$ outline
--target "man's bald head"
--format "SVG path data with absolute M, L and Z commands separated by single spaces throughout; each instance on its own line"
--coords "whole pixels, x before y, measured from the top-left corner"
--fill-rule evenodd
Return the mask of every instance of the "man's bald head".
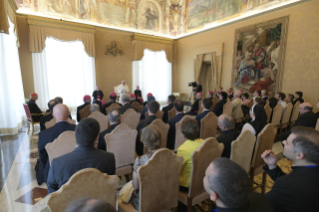
M 303 114 L 309 112 L 313 110 L 313 106 L 308 102 L 306 102 L 299 105 L 299 110 L 300 114 Z
M 241 96 L 241 92 L 240 91 L 236 91 L 234 94 L 234 98 L 239 98 Z
M 66 121 L 68 118 L 70 114 L 69 108 L 64 104 L 57 104 L 53 109 L 53 114 L 52 114 L 54 118 L 55 118 L 57 122 L 60 121 Z

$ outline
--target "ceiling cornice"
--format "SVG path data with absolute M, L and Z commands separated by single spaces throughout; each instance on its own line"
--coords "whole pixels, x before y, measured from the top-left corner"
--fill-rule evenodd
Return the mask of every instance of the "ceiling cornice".
M 173 45 L 174 43 L 174 39 L 172 39 L 160 37 L 149 35 L 147 35 L 135 33 L 131 36 L 131 39 L 132 41 L 137 40 L 150 42 L 157 43 Z

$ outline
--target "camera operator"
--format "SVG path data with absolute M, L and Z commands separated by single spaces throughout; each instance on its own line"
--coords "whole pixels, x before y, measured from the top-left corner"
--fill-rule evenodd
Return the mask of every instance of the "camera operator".
M 199 92 L 202 92 L 202 84 L 201 86 L 200 81 L 197 81 L 196 84 L 196 89 L 194 86 L 193 91 L 197 93 Z

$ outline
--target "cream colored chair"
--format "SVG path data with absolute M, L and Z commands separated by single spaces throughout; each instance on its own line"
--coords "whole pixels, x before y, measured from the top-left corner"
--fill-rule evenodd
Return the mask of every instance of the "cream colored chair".
M 81 119 L 82 120 L 87 117 L 91 114 L 91 108 L 90 110 L 91 105 L 90 104 L 86 106 L 81 110 L 79 111 Z
M 45 147 L 49 157 L 49 161 L 51 165 L 51 163 L 53 159 L 61 156 L 68 153 L 72 152 L 76 147 L 76 141 L 75 132 L 73 131 L 66 131 L 62 133 L 61 133 L 58 138 L 55 139 L 52 143 L 48 143 Z
M 247 106 L 251 109 L 253 105 L 253 99 L 250 99 L 250 100 Z
M 255 147 L 253 159 L 251 164 L 251 168 L 249 172 L 250 179 L 251 183 L 251 191 L 259 187 L 262 187 L 262 192 L 264 195 L 265 191 L 266 179 L 266 174 L 263 170 L 263 167 L 265 164 L 264 160 L 261 158 L 261 154 L 266 150 L 272 149 L 273 144 L 277 133 L 277 129 L 271 124 L 267 124 L 259 134 L 257 137 L 257 141 Z M 260 174 L 263 173 L 262 182 L 262 183 L 255 187 L 253 187 L 254 183 L 254 177 Z
M 85 197 L 89 197 L 95 199 L 101 199 L 110 204 L 114 207 L 116 207 L 117 193 L 119 182 L 119 178 L 114 175 L 109 175 L 102 173 L 98 170 L 93 168 L 87 168 L 81 170 L 77 172 L 71 177 L 67 183 L 62 186 L 59 190 L 55 192 L 50 194 L 47 201 L 47 206 L 51 212 L 61 212 L 65 210 L 69 203 L 75 200 Z
M 281 104 L 279 104 L 281 103 L 277 104 L 275 108 L 273 110 L 273 114 L 271 124 L 277 129 L 279 128 L 281 119 L 282 118 L 283 108 Z
M 136 102 L 134 102 L 130 105 L 136 109 L 138 113 L 142 113 L 141 112 L 143 108 L 144 107 L 140 104 Z
M 241 104 L 238 104 L 236 109 L 235 118 L 235 120 L 234 118 L 235 123 L 242 123 L 244 120 L 244 115 L 242 111 Z
M 104 140 L 105 138 L 107 148 L 107 152 L 111 152 L 115 155 L 116 167 L 116 174 L 119 176 L 124 175 L 130 173 L 132 173 L 132 168 L 134 163 L 135 157 L 135 146 L 137 134 L 137 130 L 136 129 L 132 129 L 126 124 L 121 123 L 123 124 L 118 125 L 111 133 L 105 135 Z
M 266 104 L 264 108 L 265 111 L 267 116 L 267 123 L 271 122 L 270 121 L 271 114 L 272 112 L 272 108 L 268 105 L 270 104 Z
M 218 97 L 214 97 L 212 101 L 212 105 L 210 109 L 212 112 L 216 104 L 220 101 Z
M 45 125 L 46 129 L 53 127 L 56 123 L 56 119 L 54 117 L 53 119 L 49 120 L 51 121 L 45 122 Z M 74 124 L 75 126 L 76 122 L 76 121 L 72 119 L 68 118 L 67 121 L 69 124 Z
M 233 104 L 229 101 L 228 102 L 227 101 L 225 105 L 224 103 L 223 110 L 223 114 L 226 114 L 232 117 Z
M 300 103 L 301 102 L 297 101 L 294 106 L 293 109 L 290 120 L 290 126 L 292 126 L 298 118 L 299 114 L 299 107 Z
M 31 124 L 32 126 L 32 133 L 31 138 L 34 134 L 34 130 L 35 128 L 34 126 L 38 124 L 40 124 L 40 122 L 37 122 L 33 121 L 32 115 L 34 114 L 31 114 L 28 104 L 23 104 L 24 109 L 27 117 L 28 125 L 28 129 L 27 133 L 29 133 Z M 42 115 L 44 115 L 46 114 L 44 113 L 42 113 Z M 37 115 L 41 115 L 41 114 L 35 114 Z
M 116 103 L 112 103 L 110 106 L 105 109 L 106 110 L 106 114 L 109 114 L 110 110 L 114 108 L 120 108 L 121 106 L 120 105 Z
M 280 132 L 281 134 L 283 129 L 287 129 L 289 124 L 289 120 L 292 112 L 293 107 L 292 103 L 289 102 L 286 106 L 284 110 L 283 111 L 282 119 L 281 121 L 280 128 Z
M 198 103 L 198 110 L 197 114 L 201 114 L 203 110 L 202 105 L 203 101 L 203 97 Z
M 231 143 L 231 149 L 230 160 L 234 161 L 235 162 L 239 165 L 246 170 L 247 174 L 249 172 L 254 146 L 256 141 L 256 137 L 249 130 L 245 130 L 245 131 L 241 133 L 237 139 Z
M 131 204 L 127 204 L 119 200 L 119 212 L 154 212 L 167 211 L 178 206 L 178 200 L 179 178 L 183 160 L 182 156 L 177 156 L 171 151 L 165 148 L 157 150 L 149 161 L 138 169 L 138 173 L 140 181 L 140 187 L 139 191 L 140 199 L 140 206 L 139 210 L 135 210 Z
M 215 137 L 216 135 L 218 122 L 218 118 L 213 112 L 209 112 L 205 117 L 201 119 L 200 136 L 199 136 L 200 138 L 205 139 L 209 137 Z
M 122 115 L 121 116 L 121 123 L 123 123 L 127 124 L 130 128 L 135 129 L 136 129 L 138 124 L 140 120 L 140 113 L 138 113 L 134 110 L 133 109 L 129 109 Z
M 168 120 L 169 120 L 175 117 L 176 115 L 176 113 L 175 108 L 172 108 L 172 109 L 168 111 Z
M 160 146 L 162 148 L 166 148 L 167 144 L 167 139 L 169 128 L 170 127 L 169 124 L 165 124 L 162 120 L 158 119 L 156 119 L 150 124 L 155 126 L 158 127 L 161 132 L 161 139 L 162 137 L 161 141 Z
M 101 132 L 107 129 L 109 124 L 109 117 L 104 115 L 104 114 L 99 111 L 95 111 L 88 116 L 88 117 L 97 120 L 100 126 L 100 132 Z
M 162 121 L 163 117 L 164 112 L 160 110 L 158 110 L 155 115 L 157 118 L 157 119 L 161 119 Z M 146 119 L 149 115 L 148 114 L 150 113 L 146 112 L 145 115 Z
M 179 191 L 178 200 L 187 206 L 187 212 L 192 212 L 192 206 L 193 206 L 209 198 L 209 194 L 205 190 L 203 184 L 203 177 L 204 179 L 206 169 L 213 160 L 220 157 L 223 151 L 224 147 L 223 143 L 218 143 L 215 138 L 207 138 L 198 149 L 192 153 L 192 168 L 190 181 L 189 188 L 189 193 Z M 209 211 L 212 211 L 212 202 L 210 202 L 210 207 Z
M 175 146 L 174 151 L 178 151 L 177 150 L 179 147 L 180 146 L 187 140 L 182 133 L 181 130 L 180 126 L 182 121 L 187 117 L 194 118 L 196 118 L 196 116 L 184 115 L 184 117 L 178 122 L 177 122 L 175 126 L 176 126 L 175 141 Z

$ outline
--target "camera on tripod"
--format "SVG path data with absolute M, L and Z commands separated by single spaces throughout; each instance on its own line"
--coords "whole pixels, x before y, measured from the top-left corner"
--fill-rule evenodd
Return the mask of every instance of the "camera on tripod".
M 195 82 L 189 82 L 188 85 L 190 87 L 197 87 L 197 83 Z

